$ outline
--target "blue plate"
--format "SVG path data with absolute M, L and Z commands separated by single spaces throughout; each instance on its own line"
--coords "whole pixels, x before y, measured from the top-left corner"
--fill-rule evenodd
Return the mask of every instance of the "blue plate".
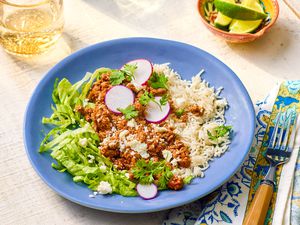
M 142 213 L 162 210 L 182 205 L 198 199 L 210 193 L 225 182 L 239 169 L 247 154 L 251 144 L 254 132 L 254 109 L 250 98 L 245 88 L 233 71 L 215 57 L 200 49 L 183 43 L 165 40 L 148 38 L 127 38 L 104 42 L 83 49 L 76 52 L 63 60 L 51 69 L 42 79 L 34 91 L 27 107 L 24 124 L 24 140 L 27 153 L 33 167 L 44 181 L 58 194 L 72 201 L 85 206 L 106 211 L 129 213 Z M 205 177 L 195 179 L 181 191 L 163 191 L 153 200 L 144 200 L 139 197 L 125 197 L 118 195 L 98 196 L 94 198 L 87 197 L 92 193 L 84 184 L 77 184 L 72 181 L 72 177 L 67 173 L 61 173 L 51 168 L 51 164 L 54 160 L 47 154 L 38 154 L 38 149 L 43 136 L 42 130 L 47 131 L 46 127 L 41 122 L 42 117 L 51 115 L 50 106 L 52 102 L 51 97 L 54 82 L 57 77 L 61 79 L 65 77 L 72 82 L 80 80 L 87 71 L 92 72 L 97 68 L 102 67 L 118 68 L 128 61 L 137 58 L 145 58 L 155 63 L 170 63 L 172 68 L 181 74 L 184 79 L 190 79 L 202 69 L 206 70 L 203 77 L 213 86 L 225 88 L 221 95 L 227 98 L 230 106 L 226 113 L 227 123 L 233 126 L 234 132 L 233 139 L 229 149 L 223 156 L 211 162 L 205 173 Z

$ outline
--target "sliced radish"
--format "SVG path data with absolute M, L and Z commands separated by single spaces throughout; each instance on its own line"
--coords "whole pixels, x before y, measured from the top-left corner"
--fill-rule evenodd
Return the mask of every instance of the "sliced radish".
M 123 109 L 134 103 L 134 94 L 131 89 L 130 89 L 125 86 L 121 85 L 116 85 L 118 86 L 114 86 L 108 90 L 105 96 L 105 103 L 108 108 L 109 109 L 113 112 L 118 113 L 122 113 L 117 109 L 119 108 Z
M 170 105 L 167 101 L 166 105 L 159 105 L 152 101 L 150 101 L 148 105 L 146 107 L 145 114 L 145 118 L 148 122 L 155 123 L 159 123 L 165 120 L 168 116 L 170 112 Z M 157 96 L 156 98 L 155 96 L 155 101 L 160 104 L 160 100 L 162 97 Z
M 154 184 L 142 185 L 144 184 L 137 184 L 136 188 L 138 193 L 142 198 L 147 200 L 152 199 L 155 197 L 156 197 L 157 193 L 158 193 L 158 189 L 156 185 Z
M 135 59 L 137 60 L 133 60 L 125 64 L 134 65 L 138 66 L 134 73 L 134 78 L 132 82 L 132 83 L 137 85 L 140 86 L 146 84 L 152 74 L 153 70 L 153 66 L 152 66 L 151 62 L 145 59 Z

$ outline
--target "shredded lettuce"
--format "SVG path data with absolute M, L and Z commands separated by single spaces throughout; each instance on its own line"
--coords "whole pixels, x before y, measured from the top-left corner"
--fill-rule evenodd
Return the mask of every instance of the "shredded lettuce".
M 74 182 L 85 182 L 91 190 L 97 190 L 100 181 L 106 181 L 110 183 L 114 193 L 120 194 L 124 196 L 137 196 L 135 189 L 136 184 L 128 179 L 125 175 L 125 171 L 118 171 L 109 160 L 100 154 L 98 147 L 100 142 L 98 136 L 88 122 L 75 110 L 77 106 L 84 106 L 87 95 L 94 81 L 100 78 L 103 73 L 110 72 L 109 68 L 101 68 L 92 73 L 87 73 L 82 79 L 73 85 L 65 78 L 60 81 L 56 80 L 54 86 L 52 97 L 54 105 L 51 106 L 53 112 L 50 117 L 41 119 L 43 124 L 54 125 L 54 128 L 47 133 L 41 144 L 39 150 L 40 153 L 51 151 L 51 156 L 55 159 L 57 163 L 52 163 L 52 167 L 60 172 L 66 171 L 72 175 Z M 103 165 L 106 169 L 103 171 Z

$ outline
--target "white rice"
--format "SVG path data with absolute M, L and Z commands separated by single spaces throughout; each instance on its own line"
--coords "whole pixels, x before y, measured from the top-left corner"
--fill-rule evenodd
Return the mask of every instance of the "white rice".
M 227 100 L 224 98 L 220 98 L 219 95 L 222 89 L 221 88 L 216 90 L 214 87 L 209 87 L 208 83 L 201 79 L 201 75 L 202 71 L 190 80 L 182 80 L 178 74 L 169 68 L 168 64 L 157 64 L 153 66 L 155 72 L 163 72 L 168 78 L 168 83 L 170 94 L 176 108 L 180 108 L 184 109 L 192 105 L 199 105 L 205 109 L 204 114 L 201 118 L 191 113 L 188 114 L 188 121 L 184 123 L 176 120 L 176 121 L 169 117 L 166 121 L 175 128 L 174 132 L 181 137 L 182 141 L 190 148 L 190 152 L 191 164 L 190 168 L 178 169 L 174 169 L 173 173 L 181 177 L 196 176 L 203 177 L 204 175 L 203 171 L 209 167 L 209 161 L 216 157 L 219 157 L 227 150 L 230 143 L 229 134 L 219 138 L 217 141 L 213 141 L 208 138 L 207 131 L 210 131 L 213 135 L 214 133 L 213 129 L 225 123 L 224 113 L 227 106 Z M 176 159 L 168 158 L 168 159 L 173 165 L 177 164 Z

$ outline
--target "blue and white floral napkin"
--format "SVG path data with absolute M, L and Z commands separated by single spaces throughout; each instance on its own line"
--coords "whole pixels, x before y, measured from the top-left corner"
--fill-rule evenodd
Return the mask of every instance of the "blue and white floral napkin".
M 274 103 L 284 97 L 278 95 L 279 91 L 282 87 L 290 94 L 294 96 L 300 96 L 300 81 L 288 81 L 277 85 L 268 95 L 264 100 L 255 104 L 256 116 L 256 131 L 252 146 L 248 157 L 243 164 L 241 168 L 228 182 L 212 193 L 205 197 L 193 203 L 177 208 L 171 210 L 162 225 L 192 225 L 233 224 L 238 225 L 242 224 L 247 206 L 252 177 L 252 173 L 254 169 L 259 150 L 263 140 Z M 298 130 L 295 142 L 293 153 L 289 162 L 282 167 L 281 175 L 285 182 L 280 182 L 276 190 L 277 192 L 276 200 L 273 206 L 273 210 L 271 210 L 265 223 L 271 225 L 300 225 L 300 153 L 298 157 L 300 142 L 300 120 L 298 116 L 297 128 Z M 296 104 L 300 105 L 300 98 L 285 97 L 285 104 Z

